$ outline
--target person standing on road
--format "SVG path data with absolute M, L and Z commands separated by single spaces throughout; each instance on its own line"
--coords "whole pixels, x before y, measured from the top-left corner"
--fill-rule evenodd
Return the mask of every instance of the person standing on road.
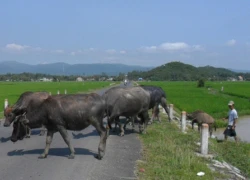
M 228 137 L 228 136 L 233 137 L 234 137 L 234 138 L 237 143 L 238 139 L 235 129 L 236 127 L 236 120 L 238 119 L 238 115 L 236 110 L 234 106 L 234 102 L 233 101 L 229 101 L 228 106 L 230 110 L 229 109 L 228 116 L 223 120 L 228 120 L 228 125 L 224 132 L 224 136 L 226 141 Z

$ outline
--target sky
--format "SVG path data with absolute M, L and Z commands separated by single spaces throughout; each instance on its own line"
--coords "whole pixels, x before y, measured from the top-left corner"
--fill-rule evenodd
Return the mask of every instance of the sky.
M 40 64 L 62 62 L 73 64 L 106 63 L 120 63 L 129 65 L 152 66 L 156 67 L 174 61 L 178 61 L 195 66 L 210 66 L 244 70 L 250 70 L 250 1 L 220 0 L 107 0 L 52 0 L 35 1 L 31 0 L 12 0 L 10 1 L 0 1 L 0 61 L 15 61 L 30 64 Z

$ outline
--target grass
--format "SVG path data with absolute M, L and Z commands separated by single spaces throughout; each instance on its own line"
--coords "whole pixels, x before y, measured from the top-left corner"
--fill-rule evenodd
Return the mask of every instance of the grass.
M 250 145 L 249 143 L 241 142 L 237 144 L 233 141 L 229 141 L 217 144 L 216 140 L 212 140 L 210 148 L 213 153 L 217 155 L 216 159 L 219 160 L 224 160 L 227 162 L 229 162 L 234 166 L 238 168 L 243 172 L 245 176 L 249 177 L 250 175 Z
M 139 136 L 143 143 L 143 156 L 142 161 L 139 161 L 138 165 L 138 169 L 145 168 L 145 173 L 139 172 L 139 179 L 156 179 L 154 180 L 162 179 L 177 180 L 202 179 L 196 175 L 199 171 L 205 172 L 205 176 L 201 178 L 210 180 L 217 178 L 223 178 L 224 176 L 218 173 L 211 171 L 206 164 L 210 161 L 197 156 L 193 153 L 197 150 L 197 145 L 194 143 L 199 141 L 198 133 L 196 132 L 190 131 L 186 134 L 181 133 L 179 128 L 175 124 L 166 122 L 164 119 L 162 123 L 154 123 L 148 127 L 147 134 Z
M 58 90 L 61 94 L 64 94 L 66 89 L 67 90 L 67 94 L 88 92 L 109 86 L 112 82 L 98 81 L 90 81 L 88 82 L 0 82 L 0 103 L 1 101 L 3 105 L 4 104 L 4 100 L 7 99 L 10 105 L 14 104 L 22 93 L 26 91 L 44 91 L 51 92 L 52 95 L 57 94 Z M 0 106 L 0 117 L 3 117 L 3 106 L 4 105 Z
M 139 178 L 144 180 L 153 179 L 157 180 L 160 179 L 178 180 L 201 179 L 196 174 L 201 171 L 206 173 L 202 179 L 228 179 L 227 175 L 220 174 L 217 172 L 211 171 L 206 164 L 212 163 L 208 160 L 197 156 L 195 154 L 200 148 L 194 142 L 199 142 L 200 138 L 197 130 L 188 130 L 186 134 L 182 133 L 175 123 L 168 123 L 166 117 L 162 117 L 162 123 L 158 123 L 154 122 L 152 125 L 148 126 L 147 133 L 139 136 L 143 144 L 143 156 L 141 161 L 138 161 L 138 171 L 142 168 L 145 169 L 145 172 L 138 172 L 138 174 Z M 250 176 L 250 144 L 241 142 L 237 144 L 233 141 L 230 141 L 219 143 L 214 139 L 209 139 L 209 153 L 215 154 L 215 159 L 221 161 L 223 160 L 240 169 L 245 176 Z
M 168 123 L 165 117 L 162 117 L 163 120 L 161 124 L 154 123 L 150 126 L 148 126 L 148 134 L 139 136 L 143 144 L 143 158 L 138 164 L 138 169 L 144 168 L 146 172 L 138 172 L 139 176 L 139 179 L 179 179 L 220 179 L 227 178 L 217 173 L 211 171 L 207 166 L 210 161 L 196 156 L 194 152 L 195 152 L 199 149 L 195 143 L 195 142 L 199 142 L 199 134 L 197 131 L 189 130 L 186 134 L 182 134 L 177 126 L 173 123 Z M 219 119 L 226 116 L 228 111 L 227 104 L 229 100 L 234 100 L 236 104 L 236 108 L 240 116 L 241 115 L 250 115 L 250 102 L 246 95 L 245 91 L 250 89 L 250 83 L 246 82 L 240 82 L 237 86 L 241 91 L 230 87 L 235 87 L 236 83 L 234 82 L 224 82 L 224 89 L 229 90 L 225 92 L 220 92 L 221 84 L 217 82 L 211 82 L 207 83 L 210 88 L 197 88 L 197 82 L 140 82 L 140 84 L 161 86 L 166 93 L 168 102 L 174 104 L 175 111 L 180 112 L 184 110 L 188 112 L 200 109 L 205 111 L 216 118 L 217 127 L 224 127 L 227 123 Z M 235 166 L 241 170 L 245 176 L 250 176 L 250 143 L 239 142 L 237 145 L 234 141 L 219 143 L 214 139 L 209 139 L 209 152 L 216 155 L 216 159 L 221 161 L 223 160 Z M 199 178 L 196 174 L 201 171 L 205 172 L 205 176 Z

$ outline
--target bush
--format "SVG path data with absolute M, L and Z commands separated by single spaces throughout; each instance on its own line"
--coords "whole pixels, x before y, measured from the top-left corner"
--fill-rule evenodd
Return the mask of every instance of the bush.
M 198 87 L 204 87 L 205 85 L 205 81 L 202 79 L 201 78 L 198 82 L 197 88 Z

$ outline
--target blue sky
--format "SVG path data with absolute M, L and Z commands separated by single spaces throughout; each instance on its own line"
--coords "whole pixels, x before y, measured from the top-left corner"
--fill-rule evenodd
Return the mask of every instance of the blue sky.
M 153 66 L 158 66 L 173 61 L 179 61 L 196 66 L 210 66 L 250 70 L 250 1 L 220 0 L 177 0 L 173 1 L 163 0 L 108 0 L 102 1 L 98 0 L 46 0 L 40 1 L 28 0 L 22 1 L 18 0 L 0 1 L 0 61 L 15 61 L 33 64 L 64 62 L 71 64 L 86 63 L 121 63 L 130 65 Z

